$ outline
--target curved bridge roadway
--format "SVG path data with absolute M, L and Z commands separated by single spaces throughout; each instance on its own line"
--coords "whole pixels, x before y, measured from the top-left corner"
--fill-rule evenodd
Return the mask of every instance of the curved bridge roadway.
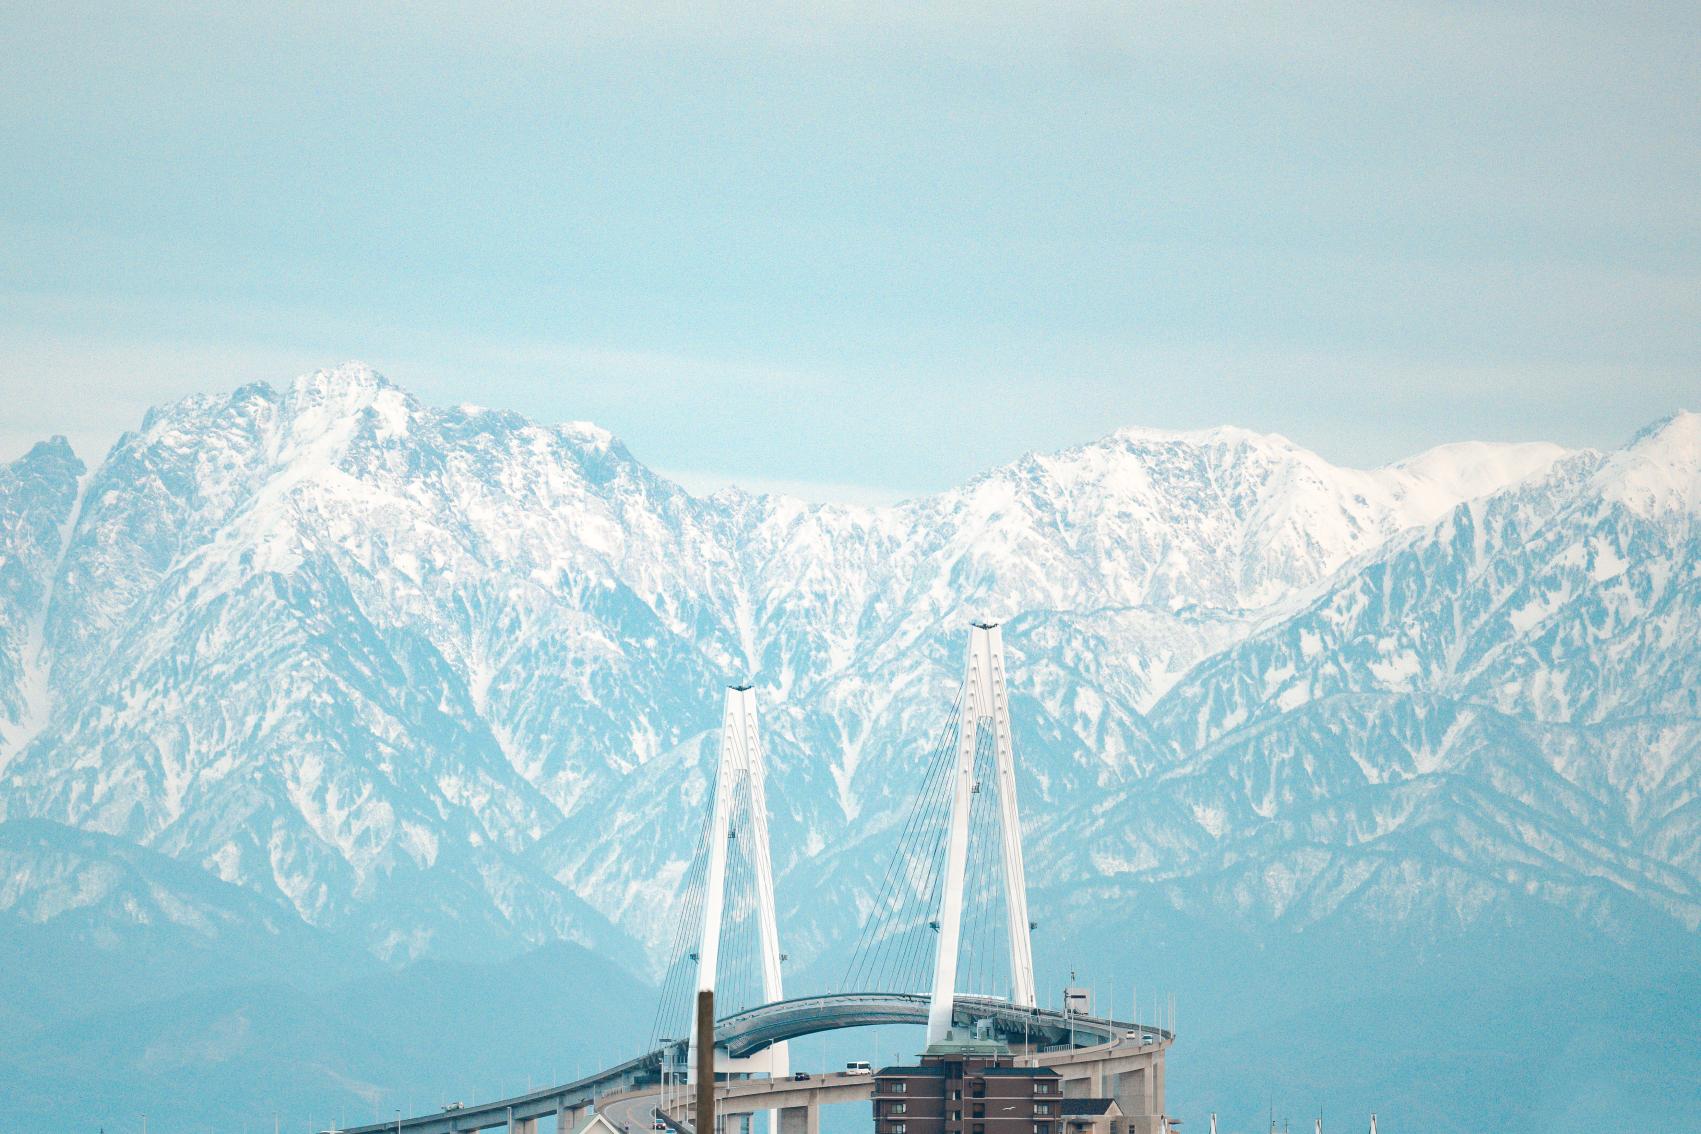
M 524 1124 L 543 1117 L 564 1116 L 575 1118 L 594 1106 L 602 1096 L 628 1093 L 659 1083 L 664 1056 L 683 1062 L 683 1044 L 653 1050 L 585 1078 L 507 1098 L 448 1111 L 348 1129 L 344 1134 L 452 1134 Z M 724 1017 L 716 1025 L 716 1042 L 735 1057 L 748 1056 L 775 1043 L 832 1030 L 878 1025 L 927 1023 L 929 997 L 919 993 L 845 993 L 788 999 Z M 985 1020 L 1005 1042 L 1043 1047 L 1078 1047 L 1114 1044 L 1130 1031 L 1166 1043 L 1173 1038 L 1167 1031 L 1088 1015 L 1070 1017 L 1057 1010 L 1020 1008 L 1000 999 L 964 996 L 955 999 L 953 1025 L 969 1028 Z

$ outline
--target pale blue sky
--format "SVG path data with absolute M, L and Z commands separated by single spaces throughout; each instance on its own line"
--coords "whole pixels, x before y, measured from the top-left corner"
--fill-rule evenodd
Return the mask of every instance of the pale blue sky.
M 592 418 L 621 435 L 639 457 L 694 484 L 804 485 L 810 494 L 875 499 L 945 486 L 1028 449 L 1057 449 L 1129 424 L 1192 427 L 1228 422 L 1283 433 L 1343 463 L 1373 464 L 1466 436 L 1606 445 L 1679 406 L 1701 407 L 1701 17 L 1696 6 L 1448 5 L 948 5 L 826 4 L 799 16 L 747 5 L 521 5 L 292 5 L 7 5 L 0 17 L 0 459 L 52 431 L 101 446 L 154 402 L 361 357 L 431 402 L 479 401 L 549 420 Z

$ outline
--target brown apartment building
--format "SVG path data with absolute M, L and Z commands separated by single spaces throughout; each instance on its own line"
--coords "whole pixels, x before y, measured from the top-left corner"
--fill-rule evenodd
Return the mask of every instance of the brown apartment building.
M 1082 1115 L 1075 1113 L 1066 1119 L 1060 1074 L 1049 1067 L 1015 1067 L 1009 1050 L 996 1040 L 953 1038 L 948 1042 L 931 1046 L 916 1065 L 888 1066 L 877 1071 L 873 1100 L 875 1134 L 1083 1134 Z M 1082 1100 L 1071 1100 L 1071 1109 L 1078 1112 Z

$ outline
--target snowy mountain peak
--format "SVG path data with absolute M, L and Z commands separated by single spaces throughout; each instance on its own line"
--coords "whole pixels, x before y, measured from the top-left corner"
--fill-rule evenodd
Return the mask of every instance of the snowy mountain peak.
M 620 445 L 612 432 L 590 421 L 576 420 L 562 423 L 556 427 L 560 433 L 584 447 L 601 451 L 607 451 Z
M 80 467 L 81 463 L 68 439 L 63 435 L 56 434 L 45 440 L 37 442 L 20 458 L 19 463 L 31 465 L 46 462 L 76 462 Z
M 291 398 L 304 405 L 317 404 L 369 405 L 382 391 L 399 389 L 395 385 L 368 364 L 354 359 L 333 367 L 322 369 L 297 377 L 291 385 Z
M 1558 462 L 1574 452 L 1558 445 L 1544 442 L 1516 443 L 1465 442 L 1440 445 L 1407 459 L 1385 466 L 1372 474 L 1391 488 L 1414 526 L 1432 523 L 1465 501 L 1479 499 L 1512 486 L 1548 474 Z
M 1638 432 L 1626 448 L 1614 454 L 1596 476 L 1603 495 L 1648 518 L 1666 514 L 1701 515 L 1701 412 L 1681 411 Z
M 1636 449 L 1651 446 L 1662 449 L 1671 446 L 1693 450 L 1696 445 L 1701 443 L 1701 412 L 1684 409 L 1677 411 L 1653 422 L 1639 430 L 1633 436 L 1625 448 Z
M 412 417 L 422 408 L 412 397 L 364 363 L 351 362 L 301 377 L 294 381 L 284 404 L 291 420 L 290 434 L 298 446 L 334 435 L 344 442 L 363 425 L 369 425 L 380 439 L 405 435 Z
M 1455 442 L 1436 446 L 1415 456 L 1384 466 L 1385 470 L 1429 482 L 1462 499 L 1482 496 L 1548 471 L 1571 451 L 1562 446 L 1546 442 Z
M 1114 431 L 1097 444 L 1115 443 L 1122 446 L 1136 448 L 1154 445 L 1185 445 L 1200 448 L 1230 446 L 1246 446 L 1275 450 L 1300 450 L 1299 446 L 1281 434 L 1260 432 L 1233 425 L 1224 425 L 1192 430 L 1180 430 L 1141 426 L 1125 426 Z

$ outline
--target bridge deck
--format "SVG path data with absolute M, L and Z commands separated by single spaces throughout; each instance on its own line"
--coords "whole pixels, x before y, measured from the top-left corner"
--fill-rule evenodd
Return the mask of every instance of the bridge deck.
M 833 1030 L 876 1025 L 926 1024 L 929 998 L 921 993 L 845 993 L 788 999 L 727 1016 L 716 1022 L 716 1041 L 735 1057 L 746 1056 L 782 1041 Z M 587 1109 L 603 1096 L 628 1092 L 658 1082 L 667 1048 L 659 1048 L 575 1081 L 507 1098 L 395 1121 L 351 1128 L 342 1134 L 458 1134 Z M 953 1024 L 967 1028 L 986 1020 L 1005 1041 L 1043 1047 L 1080 1047 L 1115 1043 L 1132 1033 L 1137 1037 L 1151 1035 L 1166 1044 L 1174 1038 L 1168 1031 L 1099 1017 L 1067 1015 L 1052 1009 L 1026 1009 L 996 998 L 960 996 L 954 1001 Z M 674 1058 L 683 1061 L 683 1045 L 674 1045 Z

